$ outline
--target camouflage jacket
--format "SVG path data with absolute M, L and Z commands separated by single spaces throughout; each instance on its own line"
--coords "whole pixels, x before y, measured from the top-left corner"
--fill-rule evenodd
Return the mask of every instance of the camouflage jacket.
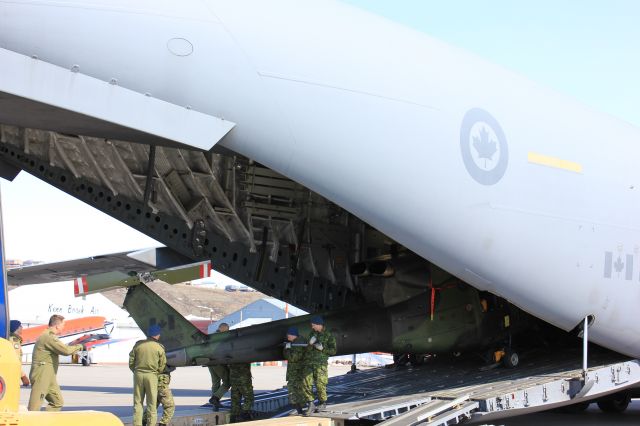
M 59 355 L 70 355 L 82 349 L 82 345 L 67 345 L 61 342 L 51 328 L 48 328 L 37 340 L 34 346 L 32 357 L 32 368 L 38 365 L 51 364 L 57 373 L 59 363 Z
M 129 355 L 129 367 L 131 371 L 146 373 L 154 373 L 158 374 L 165 370 L 166 364 L 166 356 L 164 348 L 158 341 L 152 338 L 137 341 Z
M 312 331 L 309 336 L 309 340 L 310 342 L 315 335 L 316 339 L 315 344 L 307 346 L 307 354 L 306 361 L 308 365 L 326 365 L 329 357 L 335 355 L 337 351 L 336 346 L 336 341 L 333 335 L 326 329 L 321 332 Z M 322 343 L 323 349 L 321 350 L 316 349 L 314 345 L 317 344 Z
M 305 365 L 305 360 L 307 352 L 305 347 L 301 346 L 294 346 L 289 349 L 285 348 L 283 351 L 284 358 L 288 361 L 287 366 L 286 379 L 290 380 L 295 377 L 302 375 Z M 307 344 L 306 340 L 301 336 L 300 336 L 290 343 L 295 344 Z
M 165 367 L 161 373 L 159 373 L 158 378 L 158 382 L 159 386 L 163 385 L 167 386 L 170 384 L 171 378 L 171 374 L 175 369 L 175 367 L 170 367 L 172 366 L 165 365 Z

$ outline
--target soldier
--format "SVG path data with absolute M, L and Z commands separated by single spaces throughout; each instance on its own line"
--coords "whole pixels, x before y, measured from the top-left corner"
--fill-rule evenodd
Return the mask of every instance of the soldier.
M 312 385 L 315 382 L 317 393 L 319 407 L 315 408 L 312 400 L 307 410 L 307 414 L 317 411 L 322 410 L 326 408 L 328 375 L 328 357 L 336 354 L 336 342 L 334 337 L 324 326 L 324 319 L 320 316 L 314 316 L 311 321 L 311 326 L 312 330 L 309 336 L 306 362 L 309 367 Z
M 141 426 L 143 418 L 143 402 L 146 396 L 146 414 L 149 425 L 156 425 L 157 415 L 158 376 L 166 368 L 166 356 L 164 348 L 158 341 L 161 333 L 161 329 L 159 325 L 152 325 L 148 330 L 148 339 L 137 341 L 129 355 L 129 368 L 134 373 L 133 406 L 134 413 L 133 418 L 133 426 Z
M 63 398 L 56 378 L 59 362 L 59 355 L 70 355 L 83 349 L 83 345 L 66 345 L 59 340 L 57 336 L 61 333 L 64 327 L 65 321 L 64 317 L 60 315 L 52 315 L 48 323 L 49 327 L 38 339 L 34 346 L 32 357 L 32 363 L 29 377 L 32 385 L 28 408 L 29 411 L 39 411 L 44 397 L 48 401 L 48 406 L 44 409 L 47 411 L 60 411 L 63 405 Z
M 164 371 L 158 375 L 158 385 L 157 406 L 158 408 L 161 404 L 163 408 L 163 413 L 158 426 L 164 426 L 169 425 L 175 411 L 175 404 L 170 387 L 171 376 L 169 375 L 177 368 L 172 366 L 166 365 Z M 145 412 L 143 416 L 143 426 L 152 426 L 148 421 L 147 412 Z
M 254 398 L 250 363 L 243 363 L 239 364 L 229 364 L 229 374 L 231 389 L 231 422 L 242 420 L 251 420 L 251 411 L 253 406 Z
M 229 382 L 229 369 L 227 365 L 213 365 L 208 367 L 212 381 L 212 394 L 209 403 L 211 403 L 215 411 L 218 411 L 221 405 L 220 402 L 221 398 L 226 394 L 230 387 Z M 216 333 L 229 331 L 229 325 L 226 323 L 221 323 L 217 329 Z
M 313 400 L 313 396 L 309 387 L 309 375 L 305 364 L 306 346 L 306 342 L 304 338 L 300 336 L 297 327 L 290 327 L 287 332 L 287 340 L 283 352 L 285 358 L 288 362 L 287 367 L 286 377 L 290 403 L 296 410 L 298 414 L 304 414 L 303 405 L 309 403 Z
M 20 321 L 16 320 L 10 320 L 10 335 L 9 340 L 13 345 L 19 360 L 22 364 L 22 348 L 21 350 L 23 340 L 22 337 L 22 326 Z M 28 378 L 25 372 L 21 370 L 21 381 L 23 386 L 28 386 L 30 383 Z

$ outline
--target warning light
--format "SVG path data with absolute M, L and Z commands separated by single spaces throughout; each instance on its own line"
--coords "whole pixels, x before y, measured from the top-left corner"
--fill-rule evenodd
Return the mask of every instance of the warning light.
M 0 400 L 4 398 L 6 388 L 4 379 L 1 376 L 0 378 Z

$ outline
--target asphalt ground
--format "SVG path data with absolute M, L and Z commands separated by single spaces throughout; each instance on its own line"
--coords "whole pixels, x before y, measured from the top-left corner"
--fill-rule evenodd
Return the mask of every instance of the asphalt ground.
M 58 382 L 61 387 L 64 400 L 64 410 L 91 410 L 108 411 L 122 418 L 132 416 L 132 374 L 126 365 L 93 365 L 89 367 L 62 364 L 58 372 Z M 211 394 L 211 378 L 207 368 L 199 367 L 181 367 L 172 373 L 171 387 L 176 405 L 176 416 L 181 411 L 188 411 L 200 407 L 207 402 Z M 281 388 L 286 385 L 285 375 L 286 367 L 265 366 L 252 368 L 254 392 L 258 393 Z M 347 366 L 332 366 L 328 369 L 330 377 L 346 373 L 351 368 Z M 20 404 L 26 407 L 28 403 L 30 388 L 21 388 Z M 28 372 L 30 365 L 23 365 L 23 371 Z
M 64 410 L 96 410 L 110 412 L 121 418 L 131 417 L 132 413 L 132 375 L 126 365 L 93 365 L 89 367 L 78 365 L 61 365 L 58 374 L 58 381 L 62 389 L 65 405 Z M 602 413 L 594 403 L 583 413 L 573 414 L 550 412 L 527 415 L 493 422 L 497 425 L 513 426 L 556 425 L 611 425 L 616 426 L 640 424 L 640 400 L 634 400 L 626 412 L 618 415 Z M 171 386 L 177 408 L 176 415 L 199 407 L 209 400 L 211 383 L 208 369 L 200 367 L 183 367 L 173 372 Z M 252 367 L 254 389 L 256 393 L 277 389 L 286 384 L 284 367 L 265 367 Z M 340 375 L 349 371 L 349 366 L 332 366 L 328 367 L 330 376 Z M 30 388 L 21 388 L 20 404 L 27 406 Z M 29 365 L 24 365 L 23 369 L 28 372 Z

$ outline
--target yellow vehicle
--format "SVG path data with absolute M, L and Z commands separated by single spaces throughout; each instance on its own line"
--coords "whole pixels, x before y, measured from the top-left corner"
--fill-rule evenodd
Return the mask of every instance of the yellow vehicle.
M 96 426 L 122 425 L 121 421 L 114 415 L 110 413 L 91 411 L 39 412 L 19 411 L 21 365 L 12 344 L 7 340 L 0 337 L 0 424 L 17 424 L 23 426 L 35 426 L 52 425 L 69 426 L 90 424 Z

